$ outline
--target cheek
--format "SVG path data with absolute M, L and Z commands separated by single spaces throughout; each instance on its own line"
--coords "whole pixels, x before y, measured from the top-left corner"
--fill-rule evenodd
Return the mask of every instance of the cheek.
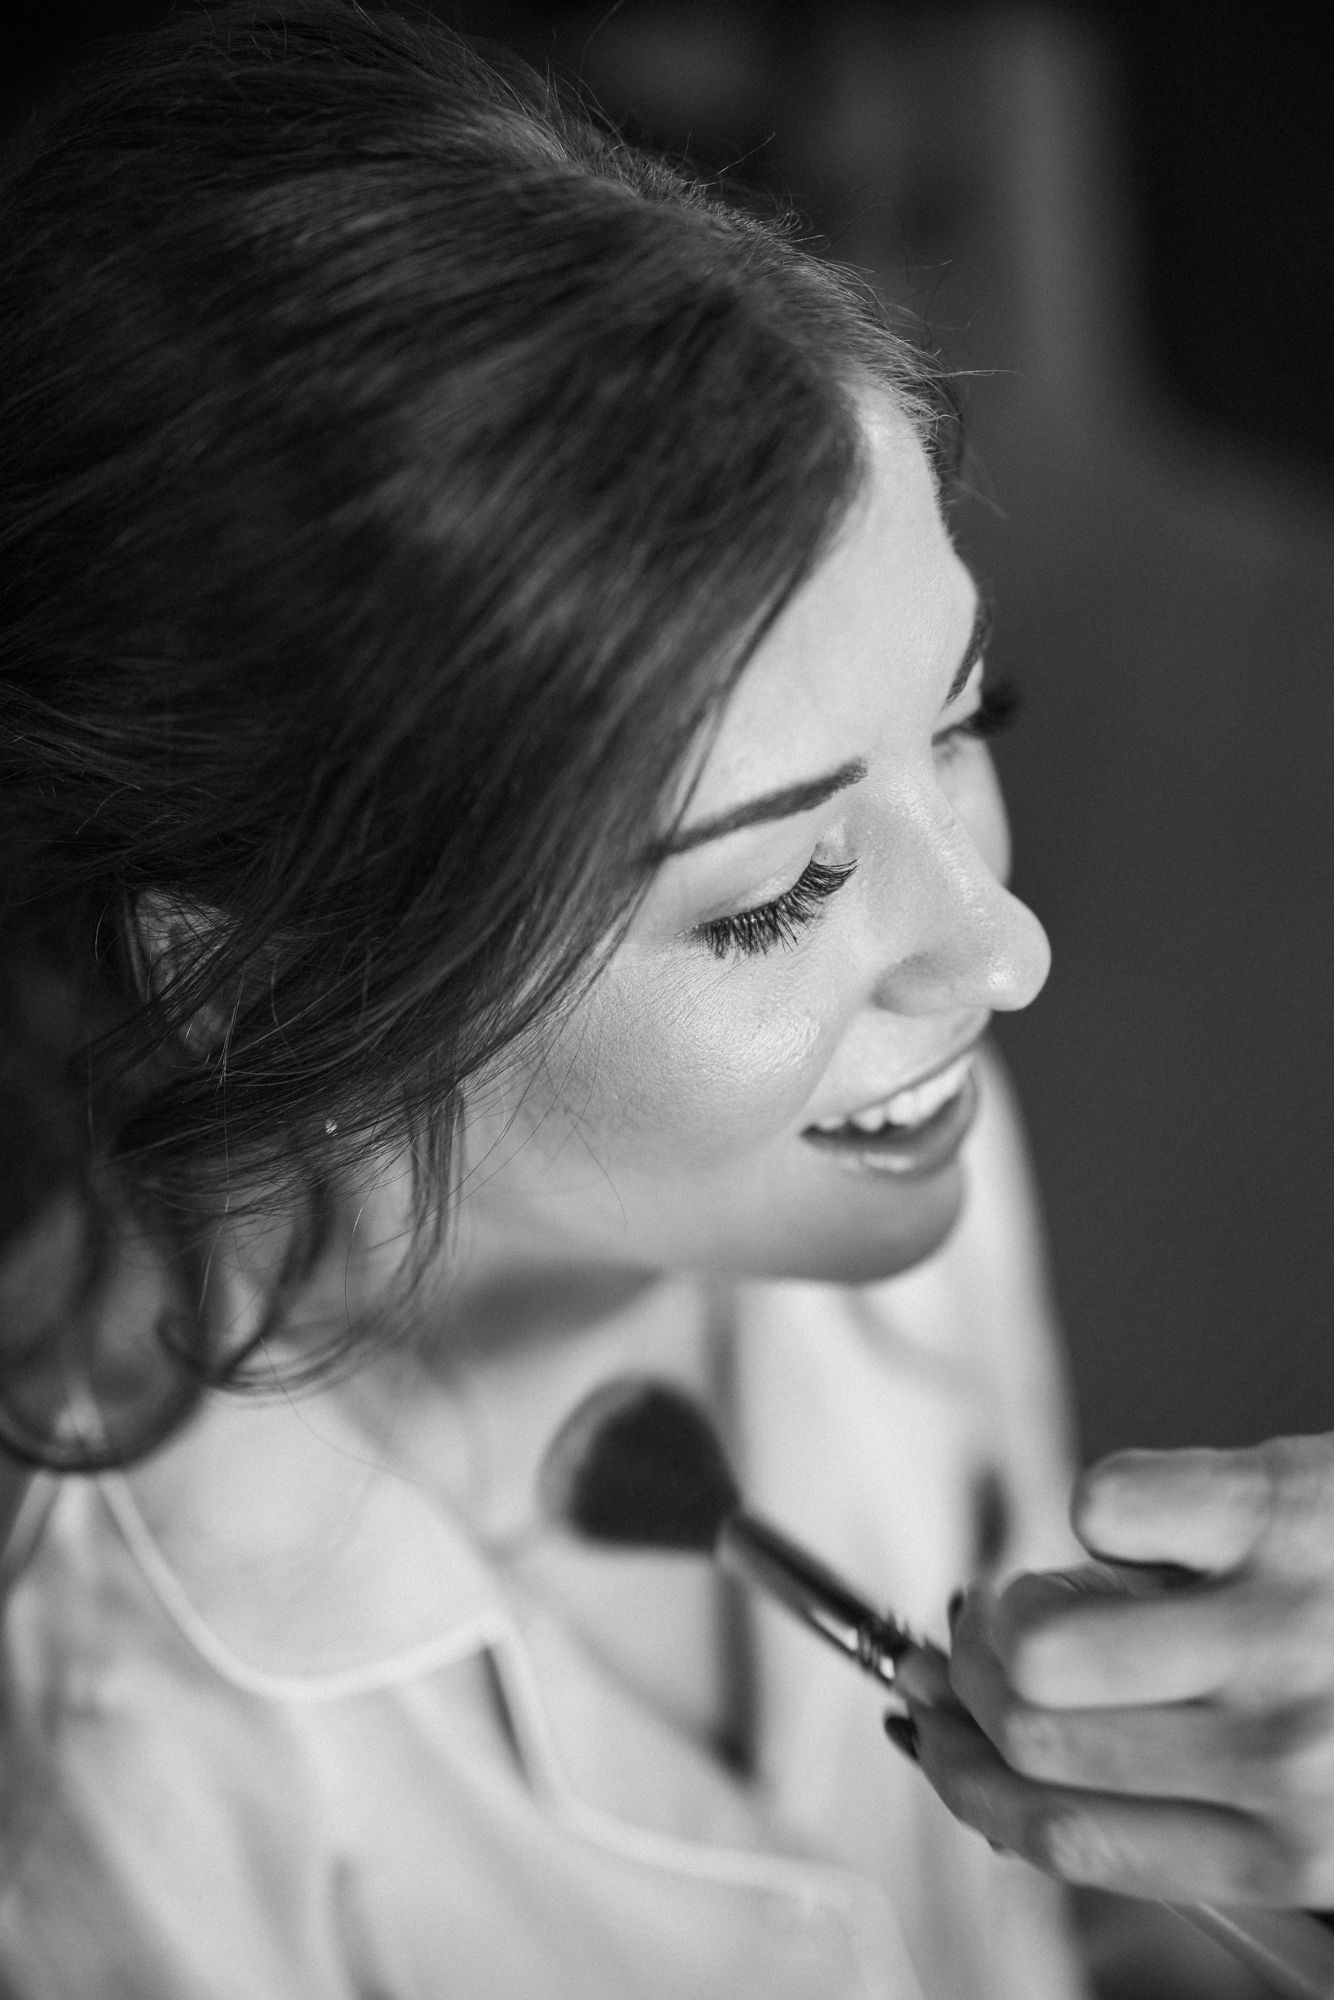
M 609 1161 L 690 1169 L 739 1156 L 789 1132 L 800 1118 L 829 1062 L 839 1031 L 832 1008 L 796 994 L 796 969 L 770 958 L 759 964 L 696 966 L 665 980 L 661 966 L 614 968 L 587 999 L 580 1016 L 560 1037 L 566 1059 L 554 1052 L 553 1074 L 561 1078 L 561 1101 Z

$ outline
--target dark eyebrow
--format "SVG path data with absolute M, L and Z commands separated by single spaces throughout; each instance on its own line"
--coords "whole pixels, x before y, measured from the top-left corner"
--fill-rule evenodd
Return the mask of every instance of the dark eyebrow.
M 976 605 L 971 633 L 959 666 L 950 684 L 943 706 L 948 707 L 964 689 L 974 669 L 990 643 L 994 630 L 994 615 L 990 601 L 980 593 Z
M 868 767 L 863 759 L 855 759 L 824 776 L 761 796 L 669 836 L 651 851 L 654 860 L 682 853 L 747 826 L 777 820 L 811 810 L 842 790 L 865 779 Z
M 650 849 L 650 861 L 655 863 L 669 856 L 678 855 L 744 827 L 777 820 L 814 809 L 845 788 L 864 779 L 868 768 L 864 760 L 854 759 L 823 777 L 767 794 L 673 834 Z M 962 692 L 992 636 L 994 621 L 989 601 L 979 593 L 969 639 L 942 706 L 947 707 Z

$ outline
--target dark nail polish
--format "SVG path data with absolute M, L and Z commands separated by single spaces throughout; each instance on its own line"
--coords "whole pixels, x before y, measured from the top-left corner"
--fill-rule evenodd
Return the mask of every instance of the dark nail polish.
M 965 1592 L 961 1589 L 957 1589 L 950 1597 L 947 1607 L 947 1615 L 951 1633 L 963 1609 L 965 1601 Z
M 916 1725 L 908 1718 L 890 1713 L 884 1717 L 885 1734 L 898 1750 L 912 1762 L 919 1763 L 920 1757 Z

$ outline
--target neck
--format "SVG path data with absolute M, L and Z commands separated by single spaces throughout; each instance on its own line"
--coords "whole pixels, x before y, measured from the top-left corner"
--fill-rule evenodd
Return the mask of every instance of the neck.
M 451 1345 L 459 1345 L 472 1356 L 508 1360 L 531 1345 L 573 1338 L 625 1313 L 660 1282 L 660 1273 L 592 1264 L 546 1264 L 537 1259 L 500 1264 L 482 1273 L 468 1268 L 449 1286 L 448 1311 Z

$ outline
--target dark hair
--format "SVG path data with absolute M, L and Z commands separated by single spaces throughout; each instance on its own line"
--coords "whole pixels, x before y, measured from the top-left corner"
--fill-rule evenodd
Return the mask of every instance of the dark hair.
M 621 142 L 525 68 L 489 66 L 441 26 L 336 0 L 217 7 L 106 48 L 42 125 L 4 191 L 0 345 L 0 913 L 6 952 L 79 997 L 62 1073 L 90 1153 L 89 1200 L 150 1219 L 184 1258 L 182 1306 L 164 1347 L 200 1379 L 244 1379 L 244 1356 L 221 1353 L 196 1281 L 222 1204 L 243 1198 L 294 1219 L 287 1269 L 265 1324 L 272 1327 L 320 1252 L 340 1183 L 380 1141 L 412 1144 L 422 1229 L 447 1212 L 450 1138 L 461 1086 L 588 975 L 646 878 L 646 833 L 679 798 L 692 755 L 758 639 L 825 549 L 862 477 L 857 389 L 878 381 L 930 438 L 940 409 L 929 372 L 856 282 L 800 248 L 789 222 L 759 217 Z M 62 1446 L 19 1409 L 0 1357 L 0 1436 L 45 1463 L 91 1463 L 148 1448 L 181 1413 L 175 1387 L 114 1437 Z M 145 913 L 179 946 L 144 959 Z

